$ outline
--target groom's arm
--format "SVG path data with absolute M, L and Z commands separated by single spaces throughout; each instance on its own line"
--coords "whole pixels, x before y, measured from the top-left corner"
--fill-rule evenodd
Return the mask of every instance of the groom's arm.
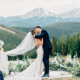
M 45 34 L 47 33 L 41 33 L 40 35 L 36 35 L 35 38 L 42 38 L 47 35 Z

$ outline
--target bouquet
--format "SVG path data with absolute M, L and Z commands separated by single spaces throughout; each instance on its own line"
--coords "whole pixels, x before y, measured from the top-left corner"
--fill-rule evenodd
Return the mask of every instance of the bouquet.
M 4 44 L 4 42 L 0 40 L 0 50 Z

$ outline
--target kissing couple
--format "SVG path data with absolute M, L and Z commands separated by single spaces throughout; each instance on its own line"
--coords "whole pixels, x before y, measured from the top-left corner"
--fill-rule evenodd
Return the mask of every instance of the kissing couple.
M 37 47 L 37 51 L 36 49 L 37 54 L 37 58 L 35 60 L 28 68 L 23 71 L 19 73 L 14 76 L 4 78 L 6 79 L 4 80 L 30 80 L 28 79 L 32 80 L 30 79 L 35 80 L 37 80 L 42 78 L 43 77 L 49 77 L 49 55 L 52 49 L 52 46 L 50 41 L 49 36 L 47 31 L 40 28 L 42 27 L 38 26 L 36 27 L 34 28 L 36 29 L 29 31 L 31 32 L 28 32 L 26 36 L 22 41 L 20 44 L 21 45 L 18 45 L 15 49 L 5 52 L 5 54 L 9 56 L 22 55 L 35 48 L 36 45 Z M 42 77 L 43 67 L 43 62 L 44 64 L 45 70 L 43 75 Z M 39 33 L 41 34 L 36 34 Z

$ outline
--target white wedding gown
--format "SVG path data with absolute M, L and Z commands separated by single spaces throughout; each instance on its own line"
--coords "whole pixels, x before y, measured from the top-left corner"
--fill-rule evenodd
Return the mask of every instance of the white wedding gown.
M 4 52 L 3 49 L 3 47 L 0 51 L 0 70 L 6 74 L 8 75 L 9 71 L 8 69 L 8 65 L 7 60 L 8 62 L 7 56 Z
M 42 75 L 43 67 L 42 69 L 43 65 L 43 61 L 42 63 L 43 55 L 43 50 L 42 46 L 38 46 L 40 47 L 37 49 L 37 57 L 35 61 L 25 70 L 20 73 L 16 74 L 15 76 L 7 77 L 3 80 L 40 80 Z

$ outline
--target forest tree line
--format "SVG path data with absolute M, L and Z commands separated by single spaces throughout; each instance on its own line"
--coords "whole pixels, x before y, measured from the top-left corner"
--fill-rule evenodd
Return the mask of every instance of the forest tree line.
M 71 38 L 69 33 L 68 32 L 67 37 L 68 38 L 64 39 L 64 35 L 63 33 L 60 39 L 57 39 L 57 38 L 54 34 L 52 40 L 53 50 L 53 55 L 56 55 L 54 53 L 59 53 L 64 56 L 68 54 L 71 54 L 72 55 L 72 59 L 73 57 L 77 52 L 79 58 L 80 56 L 80 31 L 76 34 L 78 35 L 75 35 L 72 37 Z
M 65 40 L 64 35 L 63 33 L 60 39 L 59 39 L 54 35 L 53 35 L 51 43 L 52 43 L 53 49 L 51 55 L 51 56 L 55 56 L 55 53 L 59 53 L 64 56 L 68 54 L 71 54 L 72 56 L 73 57 L 77 52 L 79 57 L 80 57 L 80 31 L 76 34 L 78 35 L 75 35 L 72 37 L 71 38 L 69 33 L 68 33 L 66 38 Z M 3 47 L 5 52 L 9 50 L 13 49 L 20 44 L 22 40 L 23 40 L 25 36 L 24 35 L 16 34 L 16 35 L 3 30 L 0 30 L 0 40 L 4 41 L 4 43 L 5 43 Z M 16 60 L 18 56 L 19 59 L 23 59 L 25 57 L 26 59 L 28 55 L 30 58 L 36 58 L 37 54 L 36 52 L 36 48 L 31 51 L 24 55 L 12 56 L 14 57 L 9 56 L 9 60 Z

